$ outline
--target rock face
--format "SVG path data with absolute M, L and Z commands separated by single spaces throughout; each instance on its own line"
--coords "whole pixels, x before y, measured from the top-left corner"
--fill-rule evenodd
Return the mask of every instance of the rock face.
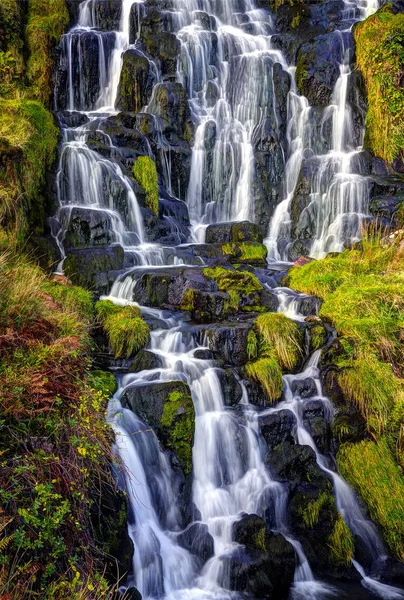
M 135 50 L 128 49 L 123 56 L 123 62 L 117 100 L 117 108 L 123 111 L 138 113 L 147 104 L 151 96 L 153 85 L 153 77 L 150 71 L 149 60 L 142 54 Z
M 166 446 L 173 449 L 181 461 L 185 473 L 189 473 L 192 466 L 191 458 L 194 432 L 194 409 L 189 389 L 186 383 L 180 382 L 157 382 L 137 387 L 129 388 L 125 393 L 123 400 L 124 405 L 130 407 L 132 411 L 155 430 Z

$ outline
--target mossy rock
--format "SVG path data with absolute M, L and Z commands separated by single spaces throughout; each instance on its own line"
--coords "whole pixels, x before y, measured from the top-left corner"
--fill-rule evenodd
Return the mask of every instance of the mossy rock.
M 119 270 L 123 268 L 124 254 L 124 250 L 120 245 L 115 245 L 107 248 L 96 248 L 81 250 L 71 250 L 64 261 L 63 267 L 65 273 L 74 284 L 92 290 L 97 289 L 97 277 L 100 272 Z
M 137 50 L 129 49 L 123 54 L 123 63 L 117 97 L 117 107 L 119 110 L 138 113 L 142 108 L 148 104 L 153 88 L 153 78 L 150 69 L 149 60 Z
M 222 245 L 223 254 L 226 255 L 231 263 L 242 264 L 261 265 L 265 265 L 268 252 L 266 247 L 263 244 L 254 242 L 245 242 L 235 243 L 231 242 Z
M 192 399 L 189 388 L 184 382 L 178 381 L 170 382 L 152 382 L 146 385 L 127 390 L 123 399 L 123 403 L 129 406 L 140 418 L 153 427 L 164 445 L 174 451 L 180 460 L 186 475 L 192 470 L 192 453 L 195 423 L 195 414 Z
M 218 223 L 209 225 L 206 230 L 206 243 L 218 243 L 222 244 L 232 242 L 236 243 L 245 242 L 263 243 L 263 234 L 259 225 L 246 221 L 240 221 L 242 222 Z
M 321 348 L 326 343 L 328 335 L 327 330 L 323 324 L 315 324 L 309 328 L 310 342 L 310 352 L 313 352 Z

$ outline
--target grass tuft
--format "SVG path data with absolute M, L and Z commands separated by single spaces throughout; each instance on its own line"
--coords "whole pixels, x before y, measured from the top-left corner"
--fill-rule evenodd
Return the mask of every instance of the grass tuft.
M 146 346 L 149 340 L 150 329 L 140 316 L 140 309 L 136 306 L 128 306 L 122 307 L 114 305 L 111 301 L 106 300 L 97 302 L 95 308 L 98 320 L 107 333 L 109 342 L 116 358 L 128 358 Z
M 146 196 L 146 206 L 158 216 L 159 210 L 159 202 L 158 179 L 157 171 L 155 163 L 149 156 L 139 156 L 137 159 L 133 167 L 133 173 L 135 181 L 144 189 Z

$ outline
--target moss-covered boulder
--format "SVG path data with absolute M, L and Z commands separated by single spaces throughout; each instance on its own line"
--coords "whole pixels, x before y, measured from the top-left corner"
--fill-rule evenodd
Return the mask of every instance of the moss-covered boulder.
M 237 264 L 266 265 L 266 260 L 268 252 L 267 249 L 263 244 L 255 242 L 245 242 L 235 243 L 231 242 L 222 245 L 223 254 L 228 257 L 229 262 Z
M 132 388 L 127 390 L 123 400 L 137 415 L 154 429 L 165 446 L 175 452 L 180 460 L 185 474 L 190 473 L 192 466 L 192 451 L 194 435 L 194 421 L 195 417 L 193 404 L 189 388 L 184 382 L 178 381 L 170 382 L 152 382 L 146 385 Z
M 147 105 L 152 93 L 153 85 L 153 77 L 150 68 L 149 60 L 143 54 L 138 51 L 133 49 L 128 49 L 123 56 L 123 62 L 120 80 L 118 89 L 116 106 L 119 110 L 131 112 L 140 112 L 143 107 Z
M 147 52 L 152 56 L 160 60 L 162 73 L 165 76 L 174 78 L 176 74 L 177 60 L 181 47 L 181 43 L 175 34 L 168 32 L 160 32 L 146 35 L 143 34 L 143 39 Z
M 254 514 L 244 516 L 233 524 L 232 532 L 234 541 L 245 546 L 245 568 L 239 563 L 244 554 L 238 555 L 234 563 L 230 563 L 231 571 L 239 572 L 248 571 L 249 558 L 253 564 L 258 560 L 257 566 L 261 563 L 261 568 L 253 568 L 249 574 L 250 578 L 246 588 L 258 587 L 263 575 L 261 569 L 270 580 L 272 591 L 271 598 L 281 598 L 286 597 L 293 579 L 295 568 L 295 553 L 292 545 L 281 534 L 271 532 L 267 529 L 264 519 Z M 248 589 L 242 590 L 239 585 L 238 591 L 248 591 Z
M 149 105 L 149 111 L 153 114 L 161 118 L 167 135 L 174 134 L 185 140 L 190 141 L 192 137 L 192 125 L 189 104 L 186 92 L 182 84 L 178 83 L 166 82 L 168 83 L 161 83 L 156 85 L 153 91 L 153 95 Z

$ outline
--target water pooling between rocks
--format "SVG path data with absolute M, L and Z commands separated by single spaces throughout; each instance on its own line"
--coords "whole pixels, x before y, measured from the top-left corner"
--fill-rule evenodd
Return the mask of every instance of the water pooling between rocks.
M 124 372 L 117 363 L 119 390 L 110 403 L 108 418 L 117 433 L 117 450 L 126 468 L 126 485 L 129 497 L 129 531 L 135 546 L 133 571 L 125 585 L 137 587 L 145 598 L 229 598 L 245 592 L 255 598 L 266 597 L 325 598 L 343 593 L 336 580 L 361 581 L 372 597 L 402 598 L 403 592 L 371 578 L 380 574 L 388 560 L 374 525 L 367 520 L 352 491 L 336 473 L 328 438 L 334 409 L 321 390 L 318 363 L 321 354 L 310 349 L 310 327 L 304 319 L 317 313 L 317 301 L 280 287 L 288 263 L 274 262 L 268 270 L 262 236 L 274 211 L 267 243 L 272 259 L 288 261 L 296 250 L 290 211 L 303 161 L 317 165 L 316 175 L 308 181 L 311 204 L 301 214 L 296 230 L 308 219 L 316 224 L 309 237 L 311 253 L 317 256 L 331 250 L 340 250 L 347 237 L 355 241 L 366 209 L 366 179 L 352 171 L 361 134 L 354 138 L 346 99 L 351 45 L 349 27 L 378 6 L 345 3 L 336 33 L 340 73 L 320 127 L 315 132 L 308 100 L 297 94 L 294 69 L 272 39 L 277 30 L 269 14 L 250 0 L 175 0 L 160 2 L 125 0 L 111 4 L 108 20 L 100 18 L 105 7 L 96 0 L 85 0 L 79 7 L 78 24 L 62 38 L 54 101 L 64 132 L 56 187 L 60 206 L 52 228 L 63 256 L 59 267 L 118 303 L 138 303 L 152 329 L 150 346 L 133 373 Z M 303 372 L 283 377 L 283 401 L 268 409 L 265 394 L 253 381 L 243 378 L 248 356 L 248 337 L 260 308 L 284 313 L 299 323 L 305 335 Z M 327 556 L 327 537 L 341 514 L 360 548 L 352 564 L 333 570 Z M 151 208 L 143 187 L 132 176 L 138 156 L 153 158 L 159 177 L 159 215 Z M 167 442 L 170 403 L 196 427 L 188 432 L 188 448 L 178 445 L 177 455 L 163 450 L 157 438 Z M 231 267 L 244 264 L 240 294 L 228 297 L 204 267 Z M 326 517 L 308 539 L 297 504 L 305 496 L 325 503 Z M 259 222 L 261 228 L 247 223 L 211 226 L 218 221 L 247 221 Z M 253 271 L 260 282 L 247 277 Z

